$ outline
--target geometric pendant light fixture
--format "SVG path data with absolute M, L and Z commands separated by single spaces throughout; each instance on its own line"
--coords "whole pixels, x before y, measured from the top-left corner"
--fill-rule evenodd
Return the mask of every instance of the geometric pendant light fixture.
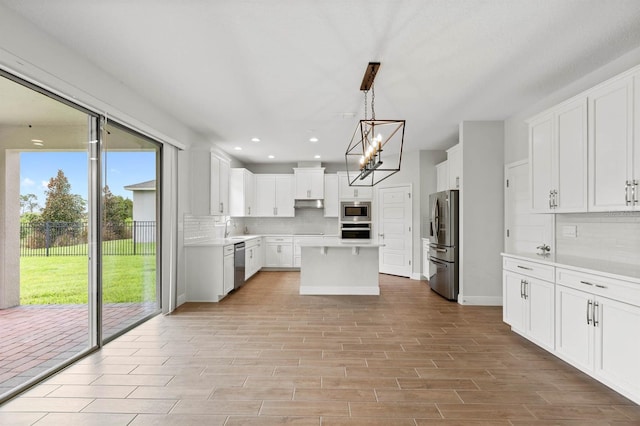
M 377 119 L 375 115 L 375 97 L 374 80 L 380 66 L 380 62 L 370 62 L 365 72 L 360 89 L 364 94 L 364 119 L 360 120 L 345 153 L 345 159 L 349 186 L 373 186 L 399 171 L 401 164 L 404 135 L 405 120 L 385 120 Z M 368 118 L 367 109 L 367 95 L 371 90 L 371 118 Z

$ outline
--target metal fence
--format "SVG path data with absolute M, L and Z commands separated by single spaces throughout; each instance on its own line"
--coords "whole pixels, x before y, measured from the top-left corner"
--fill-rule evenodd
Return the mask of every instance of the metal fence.
M 20 256 L 88 256 L 88 250 L 87 239 L 88 231 L 87 222 L 34 222 L 20 224 Z M 155 255 L 156 221 L 133 221 L 116 223 L 112 222 L 104 223 L 102 229 L 102 255 Z

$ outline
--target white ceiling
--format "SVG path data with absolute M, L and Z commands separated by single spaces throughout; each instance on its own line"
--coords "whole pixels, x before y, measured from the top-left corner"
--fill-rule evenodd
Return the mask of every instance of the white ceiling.
M 363 94 L 358 89 L 368 61 L 382 62 L 376 81 L 376 117 L 382 119 L 406 119 L 405 150 L 440 149 L 453 145 L 457 137 L 457 124 L 463 120 L 502 120 L 640 45 L 640 0 L 209 0 L 111 0 L 0 0 L 11 8 L 139 94 L 244 162 L 314 161 L 313 155 L 321 154 L 321 161 L 341 161 L 358 119 L 364 115 Z M 319 137 L 319 143 L 309 143 L 310 136 Z M 249 141 L 259 136 L 261 143 Z

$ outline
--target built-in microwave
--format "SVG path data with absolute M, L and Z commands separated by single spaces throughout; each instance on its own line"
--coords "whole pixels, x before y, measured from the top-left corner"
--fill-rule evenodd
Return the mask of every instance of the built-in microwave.
M 367 201 L 343 201 L 340 205 L 340 222 L 371 222 L 371 202 Z

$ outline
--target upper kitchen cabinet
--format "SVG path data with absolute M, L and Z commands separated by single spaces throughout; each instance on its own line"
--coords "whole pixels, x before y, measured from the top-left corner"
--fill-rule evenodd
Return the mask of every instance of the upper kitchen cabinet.
M 339 180 L 337 174 L 325 174 L 324 177 L 325 194 L 324 201 L 324 217 L 339 217 Z
M 462 185 L 462 153 L 460 144 L 457 144 L 447 150 L 447 171 L 449 178 L 449 185 L 448 189 L 461 189 Z
M 436 191 L 438 192 L 443 191 L 449 189 L 449 178 L 448 161 L 445 160 L 435 166 L 436 168 Z
M 589 211 L 614 211 L 639 209 L 638 181 L 640 177 L 640 137 L 637 133 L 640 129 L 640 120 L 637 116 L 634 123 L 634 94 L 637 102 L 640 101 L 639 91 L 637 87 L 640 83 L 640 77 L 637 73 L 635 76 L 622 76 L 603 85 L 590 92 L 588 96 L 589 110 Z M 634 139 L 634 124 L 636 128 L 636 134 Z
M 255 216 L 264 217 L 292 217 L 295 215 L 294 204 L 294 179 L 293 175 L 255 174 Z
M 211 153 L 210 194 L 210 211 L 211 215 L 221 215 L 225 216 L 229 214 L 229 187 L 230 165 L 229 161 Z
M 229 202 L 230 206 L 229 213 L 231 216 L 240 217 L 251 216 L 255 215 L 254 198 L 255 176 L 249 170 L 242 168 L 232 168 L 230 175 L 230 185 Z
M 191 214 L 196 215 L 228 215 L 229 209 L 229 177 L 230 165 L 229 161 L 214 154 L 209 151 L 196 150 L 192 150 L 189 158 L 190 180 L 190 196 Z
M 349 177 L 346 172 L 338 172 L 339 186 L 339 196 L 340 200 L 371 200 L 373 197 L 373 191 L 372 187 L 360 186 L 349 186 Z
M 530 120 L 529 125 L 530 190 L 532 211 L 538 213 L 583 212 L 587 211 L 587 97 L 579 97 L 562 104 Z
M 311 199 L 315 200 L 324 198 L 324 168 L 294 168 L 295 184 L 295 199 L 303 200 L 304 199 Z

